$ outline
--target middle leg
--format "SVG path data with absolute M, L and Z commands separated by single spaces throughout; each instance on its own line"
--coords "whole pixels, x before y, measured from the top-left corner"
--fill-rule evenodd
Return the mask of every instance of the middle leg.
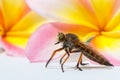
M 68 59 L 70 55 L 69 51 L 68 53 L 68 48 L 65 48 L 65 50 L 66 52 L 61 59 L 62 60 L 65 56 L 67 54 L 68 55 L 65 59 L 61 64 L 61 67 L 63 73 L 64 71 L 63 66 L 64 64 Z
M 60 59 L 60 64 L 61 64 L 63 59 L 67 54 L 66 52 Z
M 64 72 L 63 66 L 64 64 L 68 59 L 70 55 L 70 54 L 65 53 L 68 55 L 65 59 L 61 64 L 62 73 L 63 72 Z

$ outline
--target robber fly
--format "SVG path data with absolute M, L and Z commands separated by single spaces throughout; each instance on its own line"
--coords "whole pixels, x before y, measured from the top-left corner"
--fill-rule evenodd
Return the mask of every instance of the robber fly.
M 93 48 L 88 45 L 87 45 L 79 40 L 79 39 L 75 34 L 69 33 L 66 34 L 62 33 L 58 33 L 58 42 L 54 44 L 58 44 L 60 43 L 64 44 L 62 46 L 62 48 L 60 48 L 54 51 L 49 60 L 47 61 L 46 66 L 47 68 L 47 66 L 56 53 L 62 50 L 65 50 L 66 53 L 64 54 L 60 60 L 62 72 L 64 72 L 63 66 L 65 62 L 66 62 L 69 57 L 71 53 L 80 52 L 81 52 L 81 53 L 78 60 L 76 67 L 81 71 L 83 70 L 79 67 L 80 63 L 82 65 L 87 65 L 84 63 L 82 63 L 82 55 L 84 55 L 91 60 L 98 63 L 102 65 L 111 66 L 113 66 L 106 58 L 97 51 L 93 49 Z M 62 63 L 62 59 L 66 56 L 67 54 L 67 56 L 63 62 Z

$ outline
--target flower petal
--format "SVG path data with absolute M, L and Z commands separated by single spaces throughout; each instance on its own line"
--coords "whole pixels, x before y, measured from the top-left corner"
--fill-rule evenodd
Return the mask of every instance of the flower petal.
M 23 55 L 23 51 L 22 52 L 21 54 L 21 50 L 23 50 L 25 49 L 27 43 L 29 38 L 34 31 L 43 23 L 44 23 L 45 19 L 33 12 L 30 12 L 22 18 L 15 26 L 11 27 L 11 29 L 9 29 L 9 31 L 3 36 L 2 37 L 3 41 L 4 40 L 3 44 L 4 43 L 5 48 L 7 51 L 9 55 L 14 55 L 12 56 L 16 55 L 15 56 L 19 54 L 19 56 Z M 10 47 L 11 45 L 12 49 Z M 17 52 L 12 52 L 15 51 Z
M 119 20 L 120 22 L 120 9 L 112 18 L 108 23 L 105 28 L 105 30 L 110 31 L 119 26 L 120 24 Z
M 0 8 L 0 25 L 3 25 L 3 18 L 1 10 L 1 6 Z
M 102 32 L 103 35 L 113 38 L 120 38 L 120 23 L 119 25 L 110 31 L 106 32 Z
M 85 26 L 87 26 L 94 29 L 98 29 L 97 27 L 98 25 L 96 21 L 96 17 L 92 11 L 93 10 L 88 10 L 91 9 L 86 6 L 83 5 L 86 3 L 82 2 L 82 4 L 80 1 L 74 0 L 75 1 L 71 0 L 50 0 L 52 1 L 44 0 L 26 0 L 26 1 L 30 7 L 41 15 L 42 15 L 47 18 L 51 18 L 61 22 L 64 22 L 74 24 L 79 24 Z
M 1 24 L 0 25 L 0 37 L 3 33 L 3 28 Z
M 120 44 L 120 39 L 111 38 L 104 36 L 98 36 L 92 40 L 90 44 L 102 54 L 104 55 L 102 56 L 104 56 L 114 65 L 119 65 L 120 67 L 120 48 L 119 50 Z
M 40 25 L 46 22 L 47 22 L 47 20 L 41 16 L 36 13 L 32 11 L 31 11 L 23 17 L 22 18 L 22 19 L 17 22 L 13 27 L 12 26 L 10 30 L 11 32 L 18 31 L 25 31 L 32 32 L 37 29 Z
M 120 9 L 120 0 L 115 0 L 115 4 L 113 8 L 113 12 L 111 13 L 113 13 L 112 18 Z
M 1 10 L 1 6 L 0 8 L 0 37 L 3 33 L 3 18 Z
M 33 12 L 31 12 L 25 16 L 14 26 L 8 31 L 5 37 L 5 40 L 10 43 L 16 46 L 18 46 L 22 48 L 25 48 L 28 40 L 30 36 L 40 25 L 44 23 L 45 19 Z
M 0 7 L 3 17 L 4 22 L 4 26 L 7 30 L 8 29 L 12 26 L 18 21 L 20 21 L 18 20 L 22 17 L 20 16 L 25 16 L 23 15 L 29 11 L 29 9 L 25 3 L 24 0 L 0 0 Z
M 11 44 L 24 49 L 26 46 L 28 40 L 31 34 L 29 34 L 25 32 L 21 33 L 23 32 L 20 32 L 15 35 L 5 37 L 1 37 L 8 43 Z M 14 53 L 13 52 L 13 54 L 14 54 Z
M 26 55 L 31 62 L 44 61 L 48 60 L 50 57 L 50 56 L 55 49 L 58 48 L 58 47 L 54 45 L 56 39 L 56 35 L 57 35 L 59 31 L 54 27 L 53 26 L 52 24 L 47 24 L 45 25 L 44 25 L 37 30 L 32 36 L 29 40 L 26 50 Z
M 113 9 L 116 3 L 116 0 L 91 0 L 91 5 L 93 6 L 95 13 L 97 17 L 97 19 L 99 23 L 99 27 L 103 29 L 106 25 L 106 24 L 110 19 L 112 15 L 112 11 L 115 9 Z
M 8 54 L 6 55 L 19 57 L 22 56 L 20 57 L 25 57 L 24 49 L 18 47 L 7 42 L 3 39 L 0 40 L 2 46 L 6 52 Z

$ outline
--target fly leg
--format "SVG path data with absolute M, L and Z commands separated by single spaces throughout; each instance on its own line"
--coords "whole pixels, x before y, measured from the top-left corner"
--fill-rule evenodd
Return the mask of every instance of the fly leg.
M 64 54 L 60 60 L 61 67 L 63 72 L 64 72 L 63 65 L 67 60 L 69 57 L 70 56 L 69 52 L 71 53 L 75 53 L 75 52 L 81 52 L 80 48 L 79 50 L 73 50 L 72 49 L 68 52 L 66 49 L 66 53 Z M 79 58 L 78 62 L 76 66 L 78 69 L 82 71 L 82 69 L 79 66 L 80 63 L 81 65 L 87 65 L 88 63 L 82 63 L 82 52 Z M 62 60 L 68 54 L 67 58 L 64 60 L 64 62 L 62 63 Z M 62 63 L 62 64 L 61 63 Z
M 83 65 L 83 66 L 89 64 L 87 63 L 83 63 L 82 60 L 83 51 L 80 56 L 81 57 L 80 64 Z
M 82 60 L 82 58 L 80 64 L 83 65 L 83 66 L 89 64 L 87 63 L 83 63 Z
M 81 53 L 76 66 L 81 72 L 82 70 L 79 66 L 79 64 L 83 65 L 87 65 L 89 63 L 84 63 L 82 62 L 82 58 L 83 52 Z M 71 51 L 71 53 L 77 52 L 81 52 L 81 50 L 79 49 L 77 50 Z
M 67 54 L 68 53 L 65 53 L 60 60 L 60 64 L 61 64 L 63 59 Z
M 61 64 L 63 59 L 67 54 L 66 52 L 61 58 L 60 60 L 60 64 Z M 75 53 L 71 51 L 73 50 L 72 49 L 68 49 L 70 53 Z M 67 50 L 67 52 L 68 52 L 68 51 Z
M 69 53 L 73 53 L 71 52 L 72 50 L 72 48 L 68 48 L 67 52 L 66 50 L 67 53 L 66 53 L 62 56 L 60 60 L 60 64 L 61 64 L 63 59 L 67 54 L 69 50 Z
M 81 72 L 82 70 L 79 66 L 80 62 L 81 64 L 82 58 L 82 53 L 81 53 L 78 61 L 76 66 Z
M 47 67 L 49 63 L 57 52 L 63 50 L 65 48 L 62 48 L 55 50 L 48 61 L 47 60 L 46 67 Z
M 68 59 L 70 55 L 66 47 L 65 49 L 66 53 L 62 56 L 65 57 L 63 56 L 67 54 L 68 55 L 65 59 L 61 64 L 61 68 L 63 73 L 64 71 L 63 66 L 64 64 Z
M 83 50 L 78 50 L 80 49 L 72 51 L 71 52 L 71 53 L 80 52 Z M 82 63 L 82 59 L 81 59 L 80 64 L 83 65 L 87 65 L 89 63 Z M 81 54 L 81 58 L 83 53 L 83 51 Z
M 82 70 L 79 66 L 79 64 L 83 65 L 87 65 L 89 63 L 82 63 L 82 59 L 83 51 L 80 55 L 79 59 L 76 66 L 81 72 Z
M 67 61 L 70 55 L 70 53 L 74 53 L 74 52 L 80 52 L 81 50 L 73 50 L 69 48 L 65 48 L 66 53 L 62 57 L 60 60 L 62 72 L 64 72 L 63 65 L 64 65 L 64 63 Z M 69 55 L 65 59 L 62 64 L 62 60 L 66 55 Z M 71 52 L 69 53 L 69 52 Z M 68 49 L 68 50 L 67 50 Z

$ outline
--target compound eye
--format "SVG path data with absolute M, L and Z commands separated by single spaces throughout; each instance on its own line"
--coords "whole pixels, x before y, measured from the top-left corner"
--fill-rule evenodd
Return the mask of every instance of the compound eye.
M 59 38 L 60 41 L 62 39 L 60 35 Z

